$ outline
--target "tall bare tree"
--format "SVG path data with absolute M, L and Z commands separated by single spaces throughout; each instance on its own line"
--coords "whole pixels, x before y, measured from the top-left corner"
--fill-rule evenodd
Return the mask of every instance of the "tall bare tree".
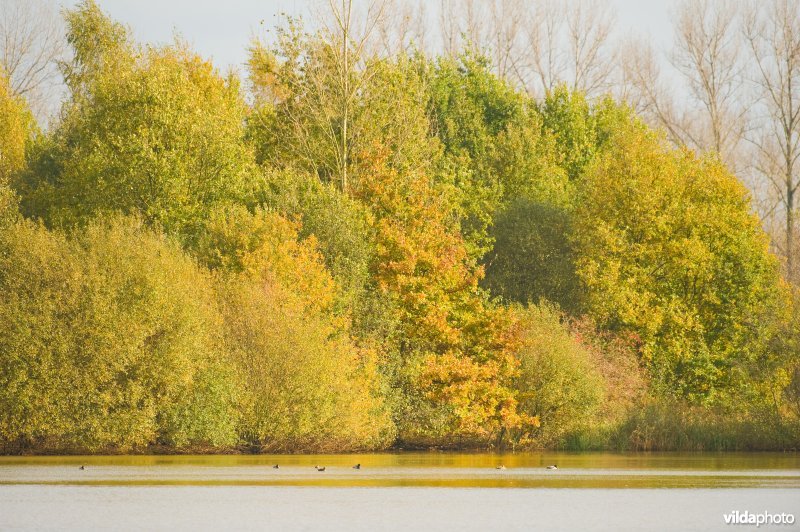
M 424 50 L 428 42 L 428 27 L 426 23 L 426 18 L 429 14 L 425 2 L 396 0 L 386 0 L 383 16 L 379 18 L 371 40 L 369 53 L 382 56 L 391 56 L 401 52 L 409 53 L 412 49 Z
M 767 182 L 776 199 L 784 229 L 779 248 L 786 260 L 787 277 L 800 282 L 800 274 L 796 252 L 797 241 L 796 228 L 797 195 L 800 188 L 800 0 L 770 0 L 749 5 L 744 20 L 744 33 L 754 66 L 752 80 L 760 94 L 758 109 L 760 116 L 759 126 L 750 137 L 758 152 L 756 170 Z
M 704 141 L 705 122 L 699 114 L 697 106 L 691 104 L 687 88 L 680 83 L 680 77 L 672 75 L 664 69 L 664 64 L 648 39 L 644 38 L 629 38 L 620 49 L 620 79 L 614 92 L 619 99 L 626 102 L 652 127 L 663 130 L 670 141 L 677 145 L 685 145 L 703 151 L 709 148 Z
M 441 0 L 439 13 L 442 44 L 445 54 L 453 56 L 460 53 L 467 47 L 477 50 L 491 60 L 498 76 L 525 87 L 525 77 L 527 69 L 524 64 L 524 33 L 530 5 L 523 0 Z
M 440 24 L 445 52 L 452 55 L 458 53 L 467 44 L 485 53 L 493 62 L 498 75 L 527 89 L 534 94 L 542 95 L 560 83 L 564 83 L 591 96 L 599 95 L 611 86 L 614 58 L 610 40 L 615 18 L 613 9 L 598 0 L 493 0 L 482 2 L 474 0 L 441 0 Z
M 660 62 L 650 40 L 642 37 L 630 36 L 621 43 L 617 56 L 619 63 L 618 79 L 614 91 L 615 96 L 621 101 L 626 102 L 638 114 L 658 126 L 674 123 L 672 101 L 667 95 Z M 669 136 L 674 136 L 671 131 Z
M 294 139 L 294 159 L 300 160 L 324 179 L 334 181 L 344 193 L 350 191 L 354 140 L 358 135 L 354 128 L 359 95 L 370 79 L 372 70 L 368 47 L 386 12 L 386 0 L 372 0 L 366 3 L 356 3 L 351 0 L 329 0 L 314 12 L 316 31 L 310 35 L 302 31 L 298 24 L 291 20 L 288 30 L 279 31 L 279 47 L 274 54 L 266 49 L 263 43 L 256 41 L 251 48 L 251 77 L 266 83 L 269 91 L 255 90 L 275 94 L 284 94 L 276 100 L 281 103 L 282 117 L 289 126 L 289 133 Z M 277 60 L 278 55 L 284 57 L 282 62 Z
M 495 67 L 499 76 L 510 81 L 516 81 L 520 86 L 525 86 L 524 47 L 524 27 L 529 6 L 522 0 L 498 0 L 490 4 L 492 34 L 490 43 Z
M 530 91 L 538 95 L 553 89 L 558 83 L 565 83 L 574 90 L 580 90 L 591 96 L 599 95 L 610 87 L 613 67 L 613 54 L 609 39 L 615 20 L 614 10 L 606 4 L 593 0 L 570 0 L 566 2 L 558 2 L 551 0 L 541 0 L 534 5 L 529 13 L 526 54 L 531 58 L 530 65 L 532 71 Z
M 65 41 L 63 24 L 55 3 L 44 0 L 0 0 L 0 65 L 9 77 L 12 91 L 16 94 L 25 98 L 35 113 L 41 117 L 52 103 L 52 91 L 61 82 L 56 62 L 62 58 L 65 48 Z
M 489 52 L 491 48 L 490 42 L 494 30 L 491 15 L 491 8 L 495 1 L 487 2 L 479 0 L 441 0 L 439 15 L 439 19 L 444 51 L 448 55 L 456 55 L 467 47 L 471 47 Z
M 684 0 L 678 6 L 673 18 L 675 44 L 668 57 L 676 75 L 670 76 L 663 63 L 647 39 L 632 39 L 622 47 L 620 60 L 622 80 L 617 92 L 645 117 L 653 126 L 663 128 L 674 143 L 686 145 L 701 152 L 714 151 L 735 171 L 741 171 L 744 162 L 742 142 L 747 126 L 748 97 L 745 90 L 743 73 L 744 57 L 738 16 L 738 5 L 730 0 Z
M 457 0 L 441 0 L 439 12 L 439 25 L 442 41 L 442 45 L 444 53 L 451 56 L 457 54 L 460 48 L 461 38 L 459 21 L 457 16 L 458 6 Z
M 737 169 L 736 152 L 745 132 L 747 104 L 743 99 L 743 56 L 737 14 L 739 4 L 729 0 L 685 0 L 678 9 L 675 20 L 676 46 L 672 57 L 673 65 L 682 73 L 690 92 L 698 106 L 696 114 L 702 117 L 699 128 L 693 131 L 685 128 L 685 134 L 692 141 L 687 143 L 701 150 L 712 150 L 719 154 L 732 169 Z
M 562 4 L 553 0 L 542 0 L 533 4 L 526 20 L 526 54 L 529 60 L 525 66 L 531 71 L 528 77 L 528 87 L 533 93 L 541 95 L 553 89 L 562 79 L 567 67 L 565 54 L 563 52 L 561 40 L 565 14 Z
M 570 61 L 571 88 L 583 91 L 589 96 L 604 92 L 610 88 L 615 59 L 612 48 L 608 46 L 610 36 L 615 20 L 615 13 L 606 3 L 598 0 L 574 0 L 567 4 L 567 14 L 566 18 L 568 46 Z
M 375 0 L 367 4 L 365 15 L 357 20 L 354 11 L 353 0 L 328 0 L 332 24 L 323 24 L 323 31 L 333 43 L 340 44 L 331 48 L 334 53 L 334 60 L 337 71 L 335 90 L 340 116 L 340 133 L 335 135 L 337 143 L 336 157 L 342 191 L 347 193 L 349 185 L 348 176 L 351 156 L 350 149 L 351 145 L 349 128 L 353 117 L 353 108 L 356 104 L 356 99 L 365 76 L 363 59 L 366 45 L 385 13 L 386 1 Z

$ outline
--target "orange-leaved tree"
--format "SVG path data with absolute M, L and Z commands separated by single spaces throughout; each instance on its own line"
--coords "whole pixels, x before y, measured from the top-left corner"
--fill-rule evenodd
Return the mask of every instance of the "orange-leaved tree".
M 406 401 L 400 408 L 400 438 L 422 441 L 440 440 L 445 435 L 482 441 L 503 435 L 506 430 L 529 421 L 517 412 L 517 404 L 510 383 L 518 368 L 514 355 L 518 340 L 516 321 L 508 311 L 493 305 L 477 285 L 483 272 L 470 259 L 445 188 L 439 187 L 422 171 L 408 170 L 401 172 L 386 164 L 385 153 L 379 147 L 366 157 L 369 178 L 360 180 L 357 196 L 372 208 L 375 217 L 377 248 L 373 272 L 379 288 L 395 297 L 400 326 L 400 380 Z

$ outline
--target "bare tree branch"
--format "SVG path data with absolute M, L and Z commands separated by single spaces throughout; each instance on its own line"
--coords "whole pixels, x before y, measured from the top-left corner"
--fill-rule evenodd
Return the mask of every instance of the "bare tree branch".
M 800 75 L 800 2 L 796 0 L 770 0 L 766 5 L 762 2 L 749 5 L 744 17 L 744 35 L 754 67 L 750 77 L 761 96 L 757 107 L 761 126 L 752 132 L 749 139 L 757 149 L 758 159 L 755 168 L 758 174 L 769 183 L 780 201 L 783 230 L 782 250 L 786 260 L 786 276 L 796 282 L 800 281 L 800 268 L 795 256 L 797 193 L 800 188 Z
M 560 83 L 566 83 L 571 89 L 582 91 L 591 97 L 606 93 L 612 86 L 615 67 L 615 56 L 610 39 L 615 20 L 615 13 L 607 4 L 594 0 L 571 0 L 564 2 L 549 0 L 540 0 L 528 5 L 524 43 L 521 47 L 523 57 L 529 58 L 524 67 L 530 74 L 525 76 L 529 91 L 537 95 L 543 95 Z
M 52 93 L 60 83 L 61 78 L 56 64 L 63 56 L 65 49 L 64 28 L 55 3 L 44 0 L 0 0 L 0 65 L 6 72 L 10 80 L 11 87 L 15 94 L 24 97 L 35 114 L 41 118 L 46 114 L 53 100 Z
M 424 50 L 427 43 L 427 31 L 426 18 L 428 14 L 425 2 L 394 0 L 387 0 L 385 7 L 384 15 L 377 22 L 372 41 L 374 41 L 368 49 L 368 54 L 387 57 L 402 53 L 408 53 L 413 49 Z
M 674 66 L 683 76 L 690 92 L 698 106 L 695 113 L 699 118 L 693 135 L 696 139 L 694 147 L 702 151 L 711 150 L 717 152 L 734 171 L 737 167 L 736 153 L 746 128 L 746 114 L 748 107 L 741 99 L 743 88 L 743 58 L 740 35 L 737 26 L 738 4 L 728 0 L 685 0 L 679 7 L 675 20 L 676 46 L 671 59 Z

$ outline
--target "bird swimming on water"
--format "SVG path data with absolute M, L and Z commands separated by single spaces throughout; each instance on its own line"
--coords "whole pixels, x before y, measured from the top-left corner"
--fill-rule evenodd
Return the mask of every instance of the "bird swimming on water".
M 555 465 L 550 465 L 545 468 L 548 470 L 556 470 L 558 469 L 557 465 L 553 464 Z
M 356 469 L 361 469 L 361 464 L 359 463 L 355 465 L 351 468 Z
M 326 467 L 322 466 L 324 467 L 315 466 L 315 469 L 320 472 L 324 472 L 326 469 Z
M 85 470 L 85 466 L 83 465 L 82 465 L 78 468 L 81 470 Z
M 505 470 L 506 468 L 507 467 L 503 465 L 499 465 L 494 469 L 501 470 Z
M 273 469 L 279 469 L 279 465 L 277 464 L 276 463 L 273 467 Z

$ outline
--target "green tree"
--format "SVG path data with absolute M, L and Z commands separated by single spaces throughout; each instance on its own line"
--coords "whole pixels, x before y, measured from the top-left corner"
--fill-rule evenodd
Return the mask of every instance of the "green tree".
M 74 50 L 74 60 L 64 69 L 70 93 L 62 122 L 54 129 L 53 138 L 18 185 L 25 214 L 42 217 L 52 225 L 74 225 L 106 212 L 136 213 L 149 223 L 158 223 L 169 232 L 191 237 L 212 206 L 221 202 L 245 200 L 252 156 L 243 142 L 245 109 L 236 78 L 222 79 L 211 65 L 194 54 L 184 44 L 162 47 L 141 47 L 132 42 L 128 30 L 107 18 L 92 1 L 85 1 L 67 13 L 68 39 Z
M 519 199 L 564 209 L 568 209 L 574 202 L 576 187 L 560 164 L 559 148 L 553 135 L 543 128 L 541 116 L 534 110 L 529 110 L 521 121 L 509 124 L 495 139 L 488 164 L 502 186 L 503 194 L 500 212 Z
M 560 85 L 548 94 L 539 106 L 543 129 L 555 137 L 560 164 L 564 169 L 571 180 L 575 180 L 580 177 L 585 167 L 592 159 L 597 151 L 598 137 L 591 106 L 582 93 L 570 91 L 565 85 Z
M 441 58 L 426 67 L 431 117 L 431 130 L 441 141 L 444 147 L 443 176 L 452 182 L 460 209 L 461 229 L 473 258 L 479 259 L 492 245 L 488 230 L 504 196 L 504 175 L 499 174 L 501 155 L 497 149 L 499 138 L 510 126 L 523 124 L 527 115 L 528 100 L 491 72 L 488 60 L 472 52 L 468 52 L 457 58 Z
M 548 94 L 523 123 L 510 125 L 498 138 L 496 155 L 493 164 L 505 190 L 504 200 L 494 217 L 490 234 L 496 245 L 484 258 L 487 274 L 484 283 L 493 293 L 520 303 L 535 302 L 545 299 L 555 302 L 563 309 L 576 315 L 582 311 L 582 290 L 575 272 L 576 251 L 570 237 L 573 227 L 573 214 L 585 167 L 605 150 L 610 135 L 621 127 L 626 127 L 634 120 L 629 110 L 607 98 L 591 106 L 582 94 L 560 86 Z
M 642 355 L 659 390 L 698 402 L 717 400 L 755 376 L 747 370 L 768 355 L 770 342 L 776 328 L 773 310 L 783 305 L 775 258 L 767 252 L 767 240 L 756 217 L 750 211 L 749 197 L 741 184 L 714 158 L 697 159 L 689 150 L 671 150 L 660 137 L 633 124 L 613 136 L 606 151 L 585 171 L 581 204 L 577 211 L 573 236 L 578 252 L 578 274 L 587 291 L 587 307 L 603 327 L 634 332 L 642 338 Z
M 571 91 L 564 85 L 560 85 L 546 95 L 545 99 L 538 105 L 543 132 L 555 138 L 556 159 L 571 181 L 579 180 L 585 169 L 597 155 L 603 152 L 606 145 L 618 129 L 623 128 L 635 120 L 634 114 L 626 105 L 617 103 L 610 97 L 604 98 L 594 104 L 590 103 L 581 91 Z
M 495 243 L 485 260 L 487 274 L 482 284 L 492 292 L 508 301 L 525 304 L 548 300 L 557 304 L 564 310 L 576 315 L 581 312 L 582 288 L 575 270 L 576 254 L 568 237 L 572 230 L 572 217 L 570 212 L 562 208 L 544 203 L 536 203 L 521 197 L 496 215 L 492 231 Z

